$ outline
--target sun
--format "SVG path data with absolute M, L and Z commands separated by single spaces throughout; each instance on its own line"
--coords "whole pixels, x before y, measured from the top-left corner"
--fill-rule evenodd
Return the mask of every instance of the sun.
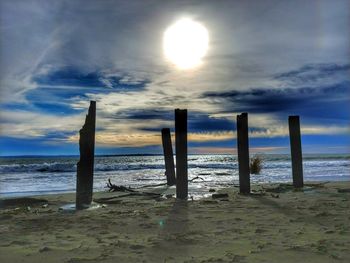
M 202 63 L 202 59 L 207 52 L 209 44 L 209 36 L 208 31 L 203 25 L 198 22 L 186 18 L 179 20 L 175 23 L 166 29 L 164 33 L 163 40 L 163 45 L 164 53 L 167 59 L 176 65 L 179 69 L 190 69 L 196 67 Z

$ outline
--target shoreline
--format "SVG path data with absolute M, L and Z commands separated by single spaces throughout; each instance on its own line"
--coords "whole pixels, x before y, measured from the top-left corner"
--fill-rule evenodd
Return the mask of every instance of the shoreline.
M 238 188 L 234 187 L 222 189 L 216 192 L 229 195 L 215 199 L 211 197 L 198 200 L 179 201 L 174 198 L 156 199 L 143 196 L 119 197 L 125 193 L 94 192 L 94 202 L 100 200 L 100 208 L 77 211 L 59 209 L 61 206 L 73 203 L 75 199 L 75 193 L 28 197 L 24 198 L 1 199 L 0 212 L 0 231 L 2 235 L 0 242 L 0 262 L 9 262 L 176 262 L 302 262 L 306 260 L 310 262 L 349 262 L 350 232 L 350 181 L 342 182 L 306 182 L 304 190 L 294 191 L 290 184 L 266 184 L 252 185 L 252 195 L 238 195 Z M 4 204 L 3 200 L 13 200 L 13 204 Z
M 57 195 L 71 194 L 75 194 L 75 189 L 69 189 L 67 190 L 42 191 L 32 191 L 18 192 L 0 193 L 0 200 L 13 198 L 30 197 L 39 197 Z M 304 182 L 307 184 L 328 183 L 335 183 L 339 182 L 340 183 L 345 182 L 345 183 L 350 181 L 349 178 L 344 178 L 340 181 L 338 177 L 337 179 L 331 180 L 322 181 L 318 180 L 309 180 Z M 281 181 L 261 183 L 257 182 L 251 181 L 251 187 L 257 187 L 260 185 L 265 185 L 286 184 L 292 184 L 291 182 Z M 231 185 L 217 187 L 218 190 L 220 190 L 232 187 L 238 187 L 239 185 L 238 181 L 233 181 Z M 138 189 L 149 188 L 148 184 L 143 186 L 138 186 L 134 189 L 136 190 Z M 108 192 L 106 187 L 106 191 L 101 191 L 99 190 L 94 192 L 94 194 L 100 194 Z M 199 200 L 205 198 L 205 196 L 199 198 L 196 196 L 195 200 Z M 189 190 L 189 196 L 191 196 L 191 192 Z M 163 184 L 167 183 L 164 180 Z M 125 186 L 129 188 L 129 185 Z M 174 192 L 175 195 L 175 189 Z
M 73 190 L 61 190 L 50 192 L 38 191 L 18 192 L 4 193 L 6 194 L 0 193 L 0 201 L 6 199 L 29 198 L 52 197 L 56 195 L 62 196 L 63 195 L 75 195 L 75 189 Z M 350 182 L 350 181 L 347 177 L 343 180 L 335 180 L 321 181 L 317 180 L 313 181 L 304 181 L 304 187 L 305 189 L 311 185 L 324 184 L 333 184 L 331 183 L 339 184 L 346 183 Z M 165 194 L 172 194 L 175 196 L 176 191 L 175 186 L 161 186 L 149 187 L 147 184 L 146 187 L 139 186 L 135 188 L 130 187 L 135 190 L 141 189 L 160 190 L 164 189 Z M 282 185 L 288 185 L 292 186 L 292 182 L 276 182 L 258 183 L 251 181 L 251 187 L 253 191 L 255 191 L 260 188 L 265 186 Z M 239 183 L 233 182 L 231 186 L 213 188 L 217 191 L 225 191 L 225 189 L 232 189 L 230 188 L 238 189 L 239 192 Z M 93 198 L 95 194 L 101 196 L 112 194 L 114 192 L 108 192 L 107 187 L 105 191 L 99 191 L 93 192 Z M 202 197 L 194 199 L 196 200 L 200 200 L 208 197 Z M 189 191 L 188 196 L 190 201 L 191 192 Z M 28 193 L 34 193 L 32 194 L 27 194 Z M 164 184 L 166 183 L 164 180 Z

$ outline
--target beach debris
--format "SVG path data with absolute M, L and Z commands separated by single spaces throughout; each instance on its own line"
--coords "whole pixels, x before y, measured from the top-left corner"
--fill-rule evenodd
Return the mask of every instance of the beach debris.
M 263 190 L 267 192 L 278 193 L 283 193 L 288 191 L 292 191 L 294 189 L 292 185 L 288 184 L 279 184 L 276 186 L 274 186 L 267 188 L 262 187 Z
M 260 174 L 261 171 L 263 166 L 263 158 L 259 155 L 254 155 L 250 160 L 250 174 L 256 174 L 254 175 Z
M 44 204 L 43 206 L 42 204 L 42 208 L 47 208 L 48 206 L 48 204 Z
M 349 188 L 347 189 L 337 189 L 338 193 L 350 193 L 350 189 Z
M 215 192 L 216 190 L 212 188 L 211 189 L 210 187 L 209 192 Z
M 107 203 L 111 204 L 115 203 L 119 203 L 120 201 L 114 200 L 112 199 L 124 198 L 122 197 L 139 196 L 145 196 L 156 199 L 157 200 L 162 197 L 162 194 L 158 193 L 149 192 L 145 192 L 136 190 L 129 187 L 121 186 L 116 185 L 112 183 L 110 177 L 108 180 L 107 187 L 109 188 L 109 192 L 126 192 L 127 194 L 108 197 L 96 199 L 94 199 L 95 202 L 100 203 Z
M 47 252 L 51 250 L 49 247 L 46 246 L 40 249 L 39 250 L 40 253 Z
M 18 209 L 18 206 L 22 207 L 33 206 L 37 204 L 48 203 L 48 201 L 44 199 L 35 198 L 27 197 L 20 197 L 18 198 L 13 198 L 0 200 L 0 207 L 4 208 L 13 207 L 17 207 Z
M 188 181 L 188 182 L 192 182 L 198 179 L 202 179 L 200 180 L 205 181 L 202 177 L 197 176 L 195 177 Z
M 0 232 L 10 231 L 8 230 L 10 230 L 9 226 L 5 225 L 0 225 Z
M 332 214 L 327 211 L 323 211 L 318 213 L 314 216 L 319 217 L 327 216 L 331 216 L 334 214 Z
M 31 211 L 31 207 L 29 206 L 27 206 L 26 209 L 26 211 L 29 211 L 27 212 Z
M 105 208 L 108 206 L 106 204 L 101 204 L 103 205 L 100 207 Z
M 277 194 L 271 193 L 271 197 L 275 198 L 279 198 L 279 194 Z
M 130 245 L 130 249 L 135 250 L 143 249 L 144 247 L 144 246 L 136 244 L 134 245 Z
M 118 197 L 133 196 L 133 195 L 136 196 L 136 195 L 141 196 L 143 195 L 157 197 L 161 197 L 162 195 L 161 193 L 147 192 L 140 191 L 132 188 L 131 187 L 119 186 L 112 183 L 110 177 L 108 180 L 107 187 L 109 188 L 109 192 L 128 192 L 129 194 L 121 196 Z M 140 189 L 142 188 L 137 188 Z M 159 186 L 158 184 L 157 186 Z M 99 200 L 101 200 L 100 198 Z
M 161 186 L 165 186 L 168 184 L 166 183 L 159 183 L 161 184 L 148 185 L 142 186 L 138 188 L 132 188 L 135 189 L 150 188 Z
M 82 209 L 90 205 L 92 201 L 93 187 L 93 180 L 94 160 L 95 138 L 96 111 L 96 101 L 90 101 L 90 106 L 83 126 L 79 133 L 80 133 L 79 144 L 80 155 L 80 159 L 77 165 L 77 172 L 76 195 L 76 209 Z
M 224 198 L 228 198 L 228 194 L 226 193 L 215 193 L 217 194 L 212 194 L 212 198 L 215 199 Z
M 205 200 L 200 200 L 200 203 L 203 204 L 216 204 L 220 203 L 216 200 L 215 200 L 203 199 Z
M 107 187 L 109 188 L 109 192 L 114 192 L 118 191 L 125 192 L 135 192 L 135 190 L 131 189 L 133 188 L 123 186 L 119 186 L 112 183 L 110 177 L 108 180 Z

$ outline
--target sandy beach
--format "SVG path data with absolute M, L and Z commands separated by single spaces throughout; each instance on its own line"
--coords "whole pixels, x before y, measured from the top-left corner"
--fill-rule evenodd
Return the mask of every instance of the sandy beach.
M 27 198 L 0 200 L 0 262 L 68 262 L 192 262 L 350 262 L 350 182 L 333 182 L 331 183 L 307 183 L 302 191 L 294 191 L 292 187 L 284 184 L 254 185 L 251 195 L 239 195 L 237 186 L 218 191 L 229 196 L 217 198 L 210 197 L 200 200 L 179 201 L 174 198 L 166 198 L 156 199 L 144 196 L 132 196 L 120 197 L 123 193 L 94 193 L 94 199 L 99 208 L 77 211 L 60 208 L 75 201 L 75 194 L 50 195 Z M 170 193 L 175 190 L 171 188 L 166 191 Z

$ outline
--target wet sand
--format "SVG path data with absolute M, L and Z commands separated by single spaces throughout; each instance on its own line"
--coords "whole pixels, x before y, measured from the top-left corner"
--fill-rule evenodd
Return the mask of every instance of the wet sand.
M 116 197 L 126 193 L 95 193 L 94 199 L 103 203 L 100 208 L 80 211 L 60 210 L 61 206 L 74 202 L 75 194 L 52 195 L 6 200 L 0 200 L 0 262 L 71 262 L 250 262 L 350 262 L 350 182 L 307 184 L 302 191 L 294 191 L 290 185 L 276 184 L 254 186 L 252 195 L 239 195 L 237 187 L 221 190 L 220 193 L 227 193 L 229 197 L 213 198 L 191 201 L 178 201 L 174 198 L 162 199 L 140 196 Z M 169 193 L 175 189 L 168 189 Z

